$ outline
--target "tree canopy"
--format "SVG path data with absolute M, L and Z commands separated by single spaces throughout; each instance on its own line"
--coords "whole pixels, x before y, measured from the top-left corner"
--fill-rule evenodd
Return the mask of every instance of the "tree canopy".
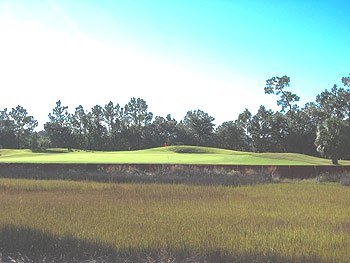
M 350 76 L 341 78 L 343 87 L 334 86 L 329 90 L 325 90 L 318 94 L 314 102 L 310 102 L 301 107 L 297 104 L 300 97 L 288 90 L 290 86 L 290 78 L 286 76 L 269 78 L 264 88 L 265 94 L 274 94 L 278 96 L 277 103 L 281 107 L 281 111 L 274 111 L 261 105 L 256 114 L 252 114 L 247 108 L 235 120 L 227 121 L 217 126 L 213 123 L 216 119 L 200 109 L 188 111 L 182 120 L 176 121 L 169 113 L 166 117 L 155 116 L 148 109 L 147 102 L 140 98 L 132 98 L 123 106 L 118 103 L 110 101 L 104 105 L 96 105 L 87 111 L 81 104 L 72 111 L 59 100 L 48 115 L 49 120 L 44 125 L 44 130 L 37 132 L 38 123 L 20 104 L 10 110 L 6 109 L 0 110 L 0 147 L 7 148 L 35 148 L 59 147 L 98 150 L 119 150 L 138 149 L 180 144 L 220 147 L 235 150 L 263 152 L 293 152 L 324 156 L 332 159 L 335 164 L 339 159 L 350 158 Z

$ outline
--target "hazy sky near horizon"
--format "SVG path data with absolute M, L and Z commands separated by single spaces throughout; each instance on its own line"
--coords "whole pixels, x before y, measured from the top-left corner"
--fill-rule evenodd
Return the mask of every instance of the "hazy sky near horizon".
M 124 1 L 100 0 L 0 0 L 0 110 L 21 105 L 43 125 L 58 100 L 68 106 L 71 113 L 80 103 L 87 110 L 97 104 L 102 106 L 110 101 L 124 105 L 133 97 L 140 97 L 147 101 L 150 111 L 156 115 L 165 116 L 169 113 L 178 120 L 182 119 L 188 110 L 201 109 L 215 118 L 216 124 L 235 119 L 246 107 L 254 113 L 260 105 L 277 110 L 276 96 L 264 94 L 265 81 L 271 77 L 287 75 L 291 78 L 290 90 L 301 97 L 301 106 L 307 102 L 315 100 L 316 95 L 340 82 L 341 77 L 348 76 L 350 72 L 350 1 L 326 0 L 288 0 L 284 1 L 270 0 L 140 0 Z

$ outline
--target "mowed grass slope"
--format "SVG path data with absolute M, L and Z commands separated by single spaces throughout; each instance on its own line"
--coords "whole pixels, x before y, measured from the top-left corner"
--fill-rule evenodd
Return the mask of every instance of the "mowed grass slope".
M 291 153 L 262 153 L 242 152 L 213 148 L 189 146 L 171 146 L 167 147 L 158 148 L 134 151 L 118 151 L 114 152 L 100 151 L 87 151 L 77 150 L 69 151 L 66 149 L 53 149 L 47 152 L 35 153 L 29 150 L 0 150 L 0 162 L 17 163 L 117 163 L 132 163 L 136 164 L 143 163 L 170 164 L 225 164 L 258 165 L 331 165 L 330 160 L 299 154 Z M 350 161 L 341 161 L 340 163 L 344 165 L 350 165 Z
M 178 262 L 180 257 L 198 256 L 207 258 L 209 262 L 349 262 L 350 254 L 350 205 L 350 188 L 334 184 L 316 184 L 312 182 L 304 181 L 293 183 L 238 187 L 199 186 L 179 185 L 107 184 L 87 182 L 17 180 L 13 179 L 0 179 L 0 252 L 16 251 L 24 255 L 31 253 L 38 255 L 85 253 L 93 254 L 104 246 L 130 259 L 130 255 L 145 257 L 153 252 L 168 251 L 178 260 L 158 262 Z M 87 247 L 90 251 L 79 251 Z M 141 262 L 157 262 L 145 260 Z M 82 244 L 97 244 L 87 246 Z

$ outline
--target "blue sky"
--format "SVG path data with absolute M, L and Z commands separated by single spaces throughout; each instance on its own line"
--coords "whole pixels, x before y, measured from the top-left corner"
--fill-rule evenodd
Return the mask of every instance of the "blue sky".
M 276 97 L 264 94 L 265 81 L 270 77 L 288 75 L 291 79 L 290 89 L 301 97 L 301 104 L 315 100 L 315 96 L 325 89 L 330 89 L 334 83 L 340 83 L 340 78 L 350 73 L 350 1 L 291 1 L 167 0 L 100 1 L 66 0 L 0 0 L 0 109 L 14 107 L 19 104 L 23 106 L 43 124 L 47 120 L 47 116 L 59 99 L 73 112 L 75 107 L 81 104 L 87 109 L 96 104 L 103 105 L 111 100 L 124 105 L 132 97 L 140 97 L 146 100 L 150 110 L 156 115 L 164 116 L 170 112 L 178 121 L 183 118 L 188 110 L 202 109 L 217 119 L 216 124 L 235 119 L 246 107 L 254 113 L 261 104 L 277 111 Z

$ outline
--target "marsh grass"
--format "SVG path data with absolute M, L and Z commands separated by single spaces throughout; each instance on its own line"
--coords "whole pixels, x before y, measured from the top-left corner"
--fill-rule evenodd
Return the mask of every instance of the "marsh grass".
M 350 173 L 340 173 L 332 174 L 328 173 L 324 173 L 320 175 L 320 181 L 323 182 L 330 182 L 339 183 L 342 185 L 346 186 L 350 186 Z
M 92 260 L 96 262 L 347 262 L 350 257 L 349 215 L 350 188 L 331 183 L 317 184 L 313 181 L 303 181 L 281 184 L 267 184 L 235 187 L 156 184 L 122 184 L 87 182 L 42 181 L 18 179 L 0 179 L 0 251 L 5 259 L 12 256 L 38 262 L 44 258 L 49 262 L 78 262 Z
M 88 170 L 83 167 L 73 168 L 68 168 L 63 166 L 58 169 L 46 170 L 41 167 L 27 167 L 12 165 L 7 167 L 3 167 L 0 173 L 1 177 L 10 178 L 42 179 L 59 180 L 73 180 L 77 181 L 86 180 L 99 182 L 122 183 L 151 183 L 209 185 L 224 185 L 229 186 L 250 185 L 266 183 L 270 183 L 277 180 L 274 171 L 268 168 L 258 170 L 248 169 L 242 172 L 231 170 L 215 168 L 207 168 L 203 167 L 178 165 L 168 166 L 161 166 L 151 170 L 139 169 L 130 165 L 122 165 L 118 166 L 114 165 L 106 166 L 102 166 L 98 169 Z
M 250 185 L 266 183 L 270 183 L 274 181 L 273 174 L 268 168 L 262 171 L 247 170 L 242 173 L 233 169 L 230 170 L 217 168 L 212 169 L 208 168 L 200 168 L 195 166 L 186 167 L 179 165 L 175 165 L 167 167 L 161 166 L 157 169 L 149 171 L 139 170 L 135 168 L 117 166 L 113 166 L 105 171 L 107 174 L 110 182 L 122 182 L 145 183 L 187 184 L 198 185 L 222 185 L 229 186 Z

